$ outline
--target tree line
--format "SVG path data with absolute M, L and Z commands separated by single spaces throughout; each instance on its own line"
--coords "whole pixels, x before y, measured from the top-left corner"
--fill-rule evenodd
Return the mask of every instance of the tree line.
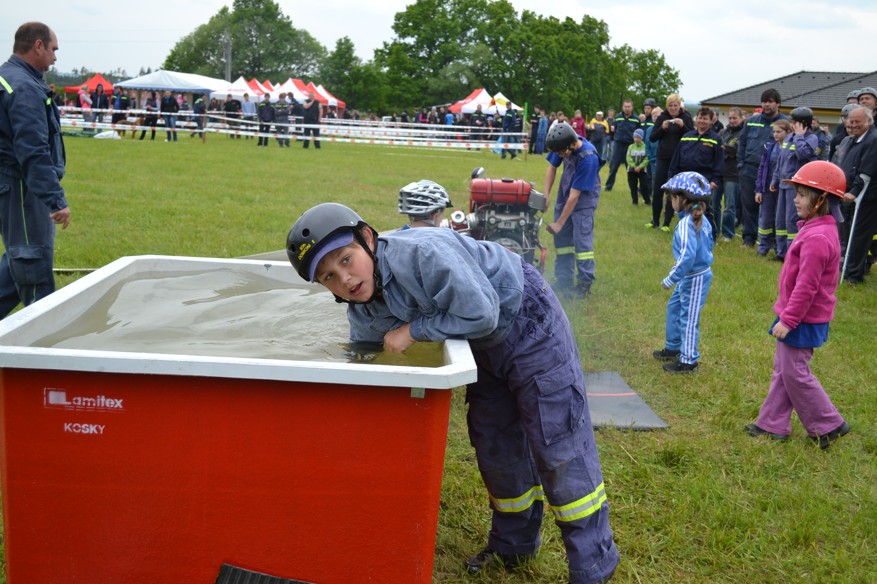
M 234 0 L 231 8 L 224 6 L 202 25 L 176 43 L 161 68 L 225 78 L 227 48 L 231 49 L 231 80 L 240 76 L 279 81 L 292 77 L 323 84 L 351 108 L 382 113 L 455 102 L 481 86 L 492 92 L 501 91 L 516 103 L 538 103 L 549 109 L 581 110 L 587 115 L 612 106 L 619 110 L 622 98 L 632 98 L 638 105 L 646 96 L 661 100 L 680 87 L 679 72 L 669 66 L 660 50 L 637 50 L 627 45 L 612 48 L 607 23 L 584 14 L 580 21 L 542 16 L 526 10 L 518 13 L 507 0 L 418 0 L 394 16 L 393 38 L 374 51 L 371 61 L 360 60 L 349 37 L 340 38 L 331 52 L 306 31 L 296 28 L 274 0 Z

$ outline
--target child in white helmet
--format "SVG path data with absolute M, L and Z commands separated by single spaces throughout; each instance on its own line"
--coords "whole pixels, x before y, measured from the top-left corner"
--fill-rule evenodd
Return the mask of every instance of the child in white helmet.
M 663 366 L 664 370 L 673 373 L 687 373 L 697 370 L 700 355 L 698 351 L 700 315 L 711 285 L 712 277 L 713 244 L 712 229 L 709 221 L 703 221 L 711 195 L 711 184 L 702 174 L 688 170 L 674 176 L 662 186 L 679 218 L 674 234 L 672 249 L 676 261 L 661 285 L 665 290 L 675 286 L 667 307 L 666 336 L 665 348 L 653 352 L 653 357 L 660 361 L 670 361 Z
M 409 184 L 401 188 L 399 193 L 398 212 L 409 216 L 409 223 L 401 229 L 419 227 L 439 227 L 443 219 L 444 209 L 453 207 L 446 189 L 439 184 L 429 180 L 421 180 Z

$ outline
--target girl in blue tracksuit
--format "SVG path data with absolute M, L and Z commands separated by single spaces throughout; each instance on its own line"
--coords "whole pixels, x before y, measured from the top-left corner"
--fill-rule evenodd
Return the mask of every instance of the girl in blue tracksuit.
M 668 275 L 661 283 L 664 290 L 676 286 L 668 303 L 667 311 L 665 348 L 652 353 L 657 360 L 670 361 L 663 366 L 667 372 L 682 373 L 694 371 L 698 367 L 700 355 L 698 351 L 700 315 L 712 281 L 713 242 L 711 224 L 703 219 L 711 196 L 710 182 L 698 173 L 689 171 L 677 174 L 661 187 L 671 199 L 673 207 L 679 218 L 674 234 L 672 249 L 676 260 Z
M 590 584 L 603 581 L 613 574 L 619 560 L 608 519 L 608 505 L 588 407 L 580 360 L 571 327 L 554 293 L 536 269 L 500 245 L 465 237 L 450 229 L 408 229 L 379 235 L 352 210 L 337 203 L 323 203 L 305 212 L 292 227 L 286 246 L 290 261 L 304 279 L 324 285 L 341 301 L 348 303 L 351 341 L 381 342 L 386 350 L 400 353 L 418 341 L 439 341 L 452 338 L 468 340 L 478 368 L 478 380 L 467 387 L 469 433 L 494 514 L 486 548 L 466 561 L 466 569 L 474 574 L 492 563 L 511 569 L 535 555 L 539 546 L 544 500 L 548 501 L 566 546 L 571 584 Z

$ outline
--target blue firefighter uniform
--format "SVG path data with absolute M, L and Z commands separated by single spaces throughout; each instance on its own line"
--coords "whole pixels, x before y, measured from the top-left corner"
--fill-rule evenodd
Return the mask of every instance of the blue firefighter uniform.
M 666 289 L 675 286 L 667 307 L 666 330 L 666 348 L 673 351 L 680 351 L 679 362 L 686 364 L 696 364 L 700 356 L 698 350 L 700 314 L 708 294 L 712 279 L 713 241 L 711 224 L 707 221 L 702 221 L 698 231 L 689 211 L 677 213 L 679 221 L 674 232 L 672 247 L 676 261 L 662 284 Z
M 629 116 L 625 116 L 623 112 L 615 116 L 614 123 L 615 130 L 614 141 L 614 147 L 610 162 L 609 175 L 608 175 L 605 187 L 607 191 L 611 191 L 615 183 L 617 170 L 620 166 L 624 165 L 626 160 L 627 148 L 634 142 L 633 137 L 634 132 L 642 126 L 638 116 L 634 112 Z
M 54 250 L 55 226 L 49 214 L 69 207 L 60 183 L 65 171 L 66 158 L 60 128 L 60 115 L 40 72 L 15 54 L 0 67 L 0 228 L 5 252 L 0 261 L 0 318 L 4 317 L 21 302 L 27 305 L 53 292 L 55 285 L 52 269 Z
M 724 162 L 721 137 L 714 131 L 710 129 L 701 136 L 696 129 L 683 135 L 674 154 L 669 167 L 669 176 L 673 177 L 680 172 L 687 171 L 697 172 L 704 176 L 709 182 L 720 183 L 723 177 Z
M 776 234 L 776 256 L 781 259 L 785 258 L 788 248 L 793 242 L 798 230 L 797 224 L 800 219 L 794 205 L 795 189 L 794 185 L 784 184 L 781 180 L 792 178 L 803 165 L 817 159 L 818 137 L 808 128 L 804 134 L 789 134 L 780 146 L 778 161 L 770 183 L 771 189 L 778 193 L 777 198 L 775 222 Z
M 589 288 L 595 279 L 594 228 L 594 217 L 599 201 L 601 186 L 599 174 L 600 164 L 599 156 L 594 146 L 582 138 L 582 146 L 566 159 L 553 152 L 546 157 L 547 162 L 556 168 L 563 162 L 564 166 L 555 202 L 555 222 L 559 218 L 573 188 L 581 192 L 573 212 L 561 229 L 553 238 L 556 250 L 555 273 L 558 289 L 572 289 L 576 270 L 578 273 L 578 286 Z
M 772 125 L 776 120 L 789 119 L 785 114 L 779 113 L 775 117 L 768 118 L 762 113 L 751 116 L 745 123 L 739 137 L 737 155 L 737 164 L 739 172 L 739 192 L 742 204 L 742 236 L 745 244 L 755 244 L 758 233 L 757 227 L 758 223 L 759 207 L 755 200 L 755 186 L 759 164 L 764 145 L 773 142 Z
M 608 519 L 609 509 L 590 417 L 578 351 L 571 327 L 556 297 L 537 270 L 498 244 L 470 239 L 449 229 L 408 229 L 381 235 L 376 248 L 377 268 L 382 285 L 381 300 L 348 306 L 352 341 L 382 342 L 385 331 L 408 322 L 411 336 L 418 340 L 469 339 L 478 369 L 478 380 L 467 387 L 469 433 L 494 514 L 488 545 L 498 553 L 508 555 L 533 555 L 539 547 L 544 500 L 548 501 L 566 544 L 572 584 L 590 584 L 611 575 L 619 560 Z

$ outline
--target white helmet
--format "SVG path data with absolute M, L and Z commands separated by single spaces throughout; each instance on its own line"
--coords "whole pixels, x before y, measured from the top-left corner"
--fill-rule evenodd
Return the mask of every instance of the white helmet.
M 452 207 L 449 196 L 444 187 L 430 180 L 420 180 L 420 181 L 408 184 L 399 191 L 399 200 L 398 209 L 399 213 L 418 217 L 427 216 L 439 210 Z

